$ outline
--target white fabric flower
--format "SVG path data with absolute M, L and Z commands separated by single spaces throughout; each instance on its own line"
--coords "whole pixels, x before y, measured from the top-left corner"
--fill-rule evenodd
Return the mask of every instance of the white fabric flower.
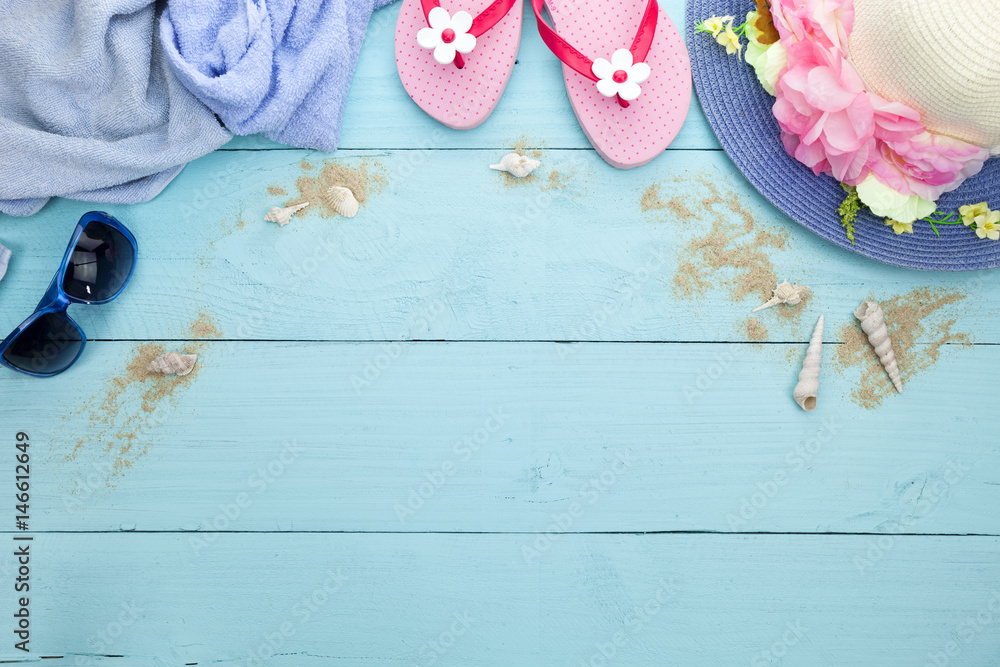
M 869 174 L 867 178 L 857 186 L 857 193 L 860 199 L 875 215 L 893 220 L 905 225 L 930 215 L 936 210 L 936 204 L 914 195 L 905 195 L 880 182 L 873 174 Z
M 433 49 L 433 57 L 439 64 L 450 64 L 455 60 L 456 52 L 466 54 L 472 51 L 476 44 L 476 37 L 468 33 L 473 20 L 470 14 L 464 11 L 458 11 L 451 17 L 443 7 L 435 7 L 428 14 L 429 27 L 422 28 L 417 34 L 417 41 L 420 46 L 427 49 Z
M 612 97 L 619 95 L 623 100 L 631 101 L 637 98 L 641 92 L 640 84 L 645 82 L 651 74 L 651 70 L 647 63 L 642 62 L 633 64 L 633 57 L 628 49 L 618 49 L 611 57 L 610 62 L 602 58 L 596 59 L 592 66 L 592 71 L 600 80 L 595 84 L 603 96 Z

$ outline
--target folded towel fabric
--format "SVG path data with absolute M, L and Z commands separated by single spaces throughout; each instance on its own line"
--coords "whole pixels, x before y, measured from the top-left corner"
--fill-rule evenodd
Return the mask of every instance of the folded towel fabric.
M 32 215 L 52 196 L 113 203 L 135 203 L 152 199 L 182 168 L 184 164 L 223 145 L 231 136 L 210 110 L 182 85 L 165 59 L 159 42 L 155 0 L 2 0 L 0 8 L 0 212 L 16 215 Z
M 218 115 L 228 129 L 237 134 L 260 133 L 277 142 L 327 151 L 336 150 L 344 104 L 371 12 L 393 0 L 171 0 L 160 21 L 161 38 L 167 58 L 184 85 Z

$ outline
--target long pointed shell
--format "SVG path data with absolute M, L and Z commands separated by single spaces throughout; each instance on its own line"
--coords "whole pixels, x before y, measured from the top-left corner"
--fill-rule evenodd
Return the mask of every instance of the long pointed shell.
M 802 368 L 799 374 L 799 380 L 793 391 L 793 396 L 795 400 L 805 411 L 810 412 L 816 408 L 819 383 L 822 349 L 822 344 L 824 317 L 820 316 L 808 347 Z
M 513 152 L 503 156 L 499 164 L 490 165 L 491 169 L 508 172 L 515 177 L 520 179 L 525 177 L 540 166 L 540 161 Z
M 777 286 L 772 292 L 773 296 L 769 301 L 751 311 L 756 312 L 780 304 L 798 305 L 809 290 L 809 287 L 790 284 L 786 281 Z
M 0 279 L 2 279 L 6 273 L 10 257 L 12 253 L 9 249 L 0 244 Z
M 280 226 L 284 226 L 290 222 L 292 215 L 309 205 L 308 201 L 307 202 L 288 207 L 271 207 L 265 217 L 265 221 L 275 222 Z
M 147 367 L 147 372 L 153 373 L 170 374 L 175 374 L 179 376 L 183 376 L 188 374 L 193 370 L 198 356 L 194 354 L 181 354 L 174 352 L 168 352 L 153 360 Z
M 353 217 L 358 213 L 359 207 L 359 203 L 353 193 L 349 188 L 341 186 L 332 186 L 327 190 L 326 197 L 327 201 L 332 208 L 341 216 L 349 218 Z
M 899 369 L 885 323 L 883 310 L 878 303 L 870 302 L 864 302 L 855 312 L 856 318 L 860 320 L 862 329 L 868 338 L 897 391 L 902 394 L 903 388 Z

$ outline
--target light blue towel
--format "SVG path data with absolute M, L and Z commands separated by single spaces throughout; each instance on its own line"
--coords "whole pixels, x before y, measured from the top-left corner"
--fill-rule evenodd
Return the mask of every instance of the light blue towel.
M 336 150 L 345 100 L 371 12 L 393 0 L 171 0 L 161 19 L 161 37 L 167 57 L 185 86 L 220 117 L 228 129 L 237 134 L 260 133 L 277 142 L 327 151 Z
M 190 161 L 223 145 L 231 136 L 209 110 L 182 85 L 165 60 L 159 43 L 154 0 L 0 0 L 0 212 L 16 215 L 32 215 L 52 196 L 113 203 L 136 203 L 153 198 Z

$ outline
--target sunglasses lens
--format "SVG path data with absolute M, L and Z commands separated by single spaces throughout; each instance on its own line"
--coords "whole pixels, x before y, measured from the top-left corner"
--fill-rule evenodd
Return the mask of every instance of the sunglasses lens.
M 68 264 L 63 283 L 63 289 L 69 296 L 86 301 L 103 301 L 113 298 L 121 291 L 131 272 L 135 257 L 135 251 L 131 242 L 122 234 L 106 224 L 97 221 L 88 223 L 78 240 Z
M 4 360 L 19 370 L 45 375 L 58 373 L 69 367 L 77 357 L 83 345 L 83 341 L 78 329 L 70 320 L 61 314 L 47 313 L 37 318 L 12 341 L 3 354 Z

